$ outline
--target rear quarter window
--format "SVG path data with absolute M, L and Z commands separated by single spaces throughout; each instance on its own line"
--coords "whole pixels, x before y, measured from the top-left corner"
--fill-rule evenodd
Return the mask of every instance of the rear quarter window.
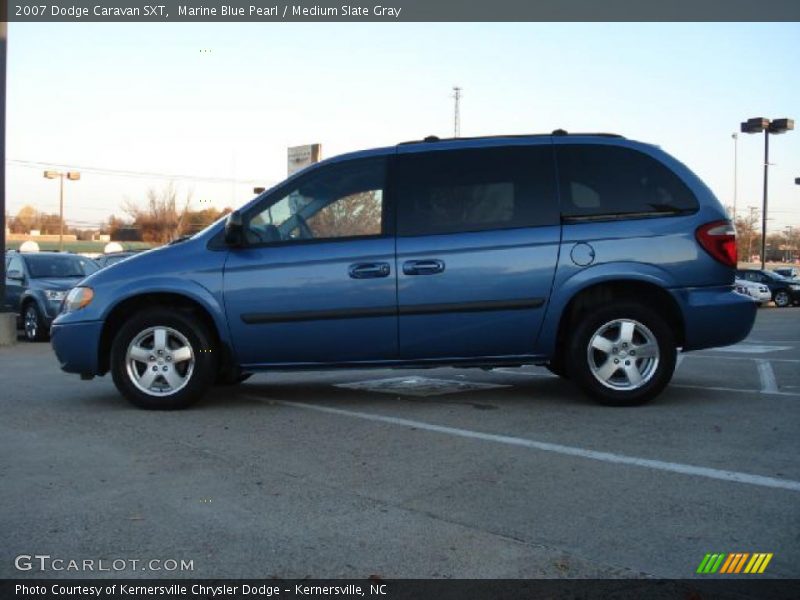
M 630 218 L 641 217 L 666 216 L 691 213 L 698 209 L 698 202 L 691 190 L 665 165 L 640 151 L 618 146 L 606 145 L 558 145 L 557 152 L 562 215 L 567 219 L 582 220 L 626 217 Z

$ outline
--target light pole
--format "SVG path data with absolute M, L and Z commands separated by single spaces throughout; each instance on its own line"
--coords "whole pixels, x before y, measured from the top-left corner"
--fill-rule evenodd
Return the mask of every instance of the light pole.
M 59 252 L 63 252 L 63 231 L 64 227 L 63 204 L 64 181 L 65 175 L 68 180 L 76 181 L 80 179 L 80 173 L 76 171 L 64 172 L 50 170 L 44 171 L 44 178 L 51 179 L 60 178 L 59 205 L 59 215 L 60 219 L 59 232 Z
M 762 213 L 761 267 L 762 271 L 765 269 L 767 213 L 768 207 L 768 178 L 769 156 L 769 134 L 781 134 L 794 129 L 794 120 L 785 118 L 771 120 L 761 117 L 757 118 L 751 118 L 746 121 L 741 123 L 740 128 L 741 132 L 750 134 L 764 132 L 765 145 L 764 150 L 763 202 Z
M 733 218 L 734 226 L 736 225 L 737 211 L 737 202 L 738 180 L 738 133 L 734 132 L 731 136 L 734 143 L 734 167 L 733 190 Z

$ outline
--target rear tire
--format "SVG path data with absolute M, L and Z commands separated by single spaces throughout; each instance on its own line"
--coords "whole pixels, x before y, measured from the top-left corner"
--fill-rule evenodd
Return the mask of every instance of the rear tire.
M 791 304 L 790 297 L 789 293 L 785 290 L 779 290 L 774 294 L 773 300 L 776 306 L 782 308 L 787 307 Z
M 111 369 L 113 380 L 120 393 L 136 406 L 146 409 L 167 410 L 186 408 L 201 398 L 213 383 L 217 369 L 218 348 L 214 348 L 210 333 L 200 320 L 188 314 L 156 308 L 136 313 L 119 331 L 113 341 L 111 351 Z
M 655 311 L 636 303 L 621 302 L 615 305 L 600 308 L 584 314 L 579 319 L 569 341 L 566 357 L 566 368 L 572 379 L 587 393 L 601 404 L 612 406 L 631 406 L 643 404 L 657 396 L 669 382 L 675 369 L 676 351 L 675 337 L 664 319 Z

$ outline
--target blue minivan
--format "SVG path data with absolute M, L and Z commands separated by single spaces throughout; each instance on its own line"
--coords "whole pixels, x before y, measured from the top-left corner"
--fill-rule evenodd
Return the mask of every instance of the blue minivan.
M 238 383 L 255 371 L 379 367 L 488 367 L 538 364 L 572 381 L 604 405 L 637 405 L 654 397 L 669 383 L 676 364 L 676 352 L 732 344 L 747 336 L 755 319 L 756 305 L 732 289 L 737 259 L 734 230 L 714 194 L 687 167 L 657 147 L 607 134 L 570 134 L 559 129 L 551 134 L 441 140 L 434 138 L 334 157 L 301 171 L 193 237 L 147 252 L 95 273 L 70 292 L 51 330 L 53 347 L 63 370 L 88 378 L 110 372 L 119 391 L 138 407 L 169 410 L 189 406 L 215 383 Z

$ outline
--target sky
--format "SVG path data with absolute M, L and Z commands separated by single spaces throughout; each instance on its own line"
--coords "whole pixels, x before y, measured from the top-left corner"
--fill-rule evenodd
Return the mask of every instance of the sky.
M 321 142 L 323 157 L 435 135 L 450 137 L 453 132 L 453 85 L 462 87 L 461 132 L 463 136 L 547 132 L 556 129 L 611 132 L 658 145 L 693 169 L 727 205 L 734 201 L 734 145 L 738 145 L 738 213 L 762 204 L 763 134 L 731 136 L 742 120 L 758 116 L 800 118 L 800 23 L 747 24 L 465 23 L 270 23 L 206 24 L 10 23 L 8 44 L 7 161 L 7 211 L 13 216 L 25 203 L 47 212 L 58 212 L 58 182 L 41 177 L 46 165 L 80 167 L 82 180 L 65 182 L 65 219 L 72 225 L 91 227 L 122 211 L 125 201 L 144 202 L 148 188 L 163 189 L 172 178 L 183 199 L 191 193 L 192 208 L 239 206 L 251 199 L 253 186 L 275 184 L 285 177 L 287 146 Z M 800 130 L 770 138 L 770 232 L 800 226 L 800 134 Z

